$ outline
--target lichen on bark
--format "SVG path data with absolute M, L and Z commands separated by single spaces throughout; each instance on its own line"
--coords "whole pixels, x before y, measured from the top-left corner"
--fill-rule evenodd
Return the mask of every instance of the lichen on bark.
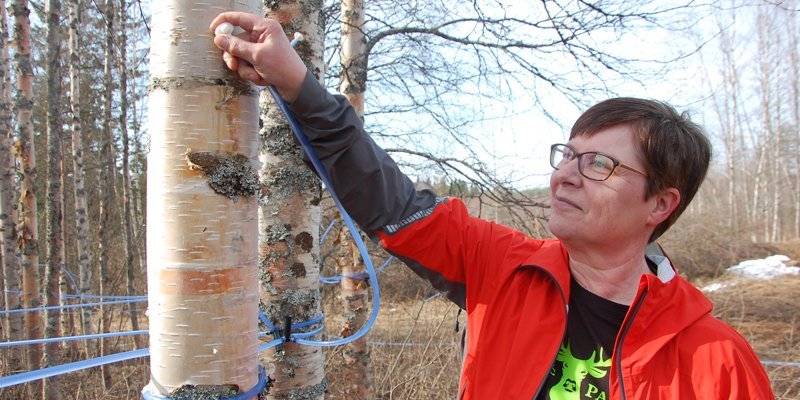
M 215 152 L 193 152 L 189 151 L 186 155 L 190 169 L 200 170 L 207 178 L 209 185 L 216 193 L 235 200 L 240 196 L 253 196 L 259 188 L 258 175 L 251 165 L 247 157 L 241 154 L 231 154 Z
M 299 389 L 292 390 L 279 394 L 271 394 L 271 399 L 280 400 L 311 400 L 321 398 L 328 390 L 328 386 L 327 381 L 323 379 L 321 383 Z
M 184 385 L 171 392 L 168 397 L 174 400 L 219 400 L 229 398 L 240 393 L 238 385 Z

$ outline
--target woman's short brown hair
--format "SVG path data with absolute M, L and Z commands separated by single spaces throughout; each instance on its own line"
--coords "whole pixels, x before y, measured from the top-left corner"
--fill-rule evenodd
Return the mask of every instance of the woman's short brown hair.
M 647 199 L 667 188 L 674 187 L 680 192 L 680 202 L 672 214 L 655 229 L 648 241 L 652 242 L 661 236 L 675 221 L 685 209 L 696 193 L 706 174 L 711 156 L 711 147 L 702 127 L 689 120 L 687 113 L 680 114 L 668 104 L 652 100 L 633 98 L 615 98 L 601 102 L 585 111 L 574 124 L 570 133 L 570 139 L 580 136 L 589 137 L 605 129 L 620 125 L 628 125 L 632 128 L 640 150 L 648 182 L 645 195 Z

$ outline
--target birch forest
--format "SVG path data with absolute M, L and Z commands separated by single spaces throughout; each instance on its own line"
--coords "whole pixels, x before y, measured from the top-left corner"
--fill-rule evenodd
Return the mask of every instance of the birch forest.
M 462 197 L 475 214 L 540 237 L 547 237 L 548 189 L 520 183 L 531 171 L 498 169 L 509 161 L 498 149 L 514 146 L 500 135 L 502 122 L 529 110 L 566 132 L 572 124 L 559 110 L 582 110 L 601 99 L 630 94 L 671 102 L 705 127 L 714 147 L 711 171 L 691 206 L 660 242 L 689 279 L 699 285 L 719 278 L 738 261 L 781 253 L 800 260 L 800 1 L 584 1 L 208 0 L 0 0 L 0 291 L 0 399 L 226 399 L 451 399 L 458 389 L 462 312 L 388 255 L 368 242 L 379 282 L 370 281 L 355 241 L 317 176 L 305 165 L 287 122 L 269 91 L 241 80 L 225 67 L 208 25 L 222 11 L 245 11 L 279 20 L 290 38 L 297 31 L 304 37 L 295 47 L 313 75 L 330 90 L 348 97 L 370 133 L 420 185 L 432 187 L 442 195 Z M 778 399 L 800 398 L 800 369 L 767 368 Z M 800 343 L 797 338 L 753 344 L 760 356 L 800 362 Z M 632 37 L 666 50 L 664 54 L 644 54 L 624 45 Z M 796 317 L 782 317 L 776 310 L 800 311 L 796 302 L 763 314 L 799 329 Z M 540 145 L 525 150 L 546 166 L 550 142 L 543 136 Z M 748 319 L 721 305 L 718 316 L 746 323 Z M 349 343 L 342 342 L 366 325 L 370 332 Z M 526 126 L 518 135 L 537 135 L 537 127 Z M 375 284 L 381 289 L 381 303 L 375 302 Z

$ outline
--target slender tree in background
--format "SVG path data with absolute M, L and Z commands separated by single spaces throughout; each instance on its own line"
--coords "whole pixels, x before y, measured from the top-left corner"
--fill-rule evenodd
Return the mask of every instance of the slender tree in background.
M 120 28 L 119 33 L 120 41 L 119 45 L 120 53 L 119 71 L 120 77 L 120 109 L 119 124 L 122 142 L 122 160 L 123 194 L 122 198 L 125 247 L 126 295 L 135 296 L 135 278 L 137 269 L 134 264 L 137 254 L 134 239 L 133 227 L 134 223 L 131 208 L 131 172 L 128 127 L 128 88 L 127 35 L 127 0 L 120 0 L 119 24 Z M 139 330 L 139 324 L 135 303 L 127 303 L 130 316 L 132 330 Z M 142 339 L 139 335 L 134 338 L 135 348 L 142 348 Z
M 295 322 L 309 321 L 321 314 L 319 283 L 319 236 L 321 188 L 317 177 L 303 164 L 286 121 L 269 95 L 265 90 L 260 101 L 263 122 L 261 159 L 263 164 L 261 171 L 261 195 L 259 213 L 260 242 L 259 255 L 263 273 L 260 280 L 262 308 L 267 317 L 279 326 L 289 318 Z M 293 343 L 286 343 L 282 353 L 271 348 L 265 352 L 265 362 L 275 366 L 273 386 L 268 398 L 273 399 L 297 398 L 310 399 L 322 399 L 327 387 L 324 377 L 324 355 L 320 347 L 303 346 Z M 289 35 L 299 31 L 305 38 L 297 47 L 298 52 L 318 78 L 322 72 L 322 28 L 319 24 L 320 2 L 310 1 L 264 1 L 268 16 L 280 22 Z
M 148 154 L 147 211 L 147 251 L 151 382 L 144 390 L 164 396 L 179 390 L 183 398 L 192 398 L 192 385 L 211 385 L 217 397 L 229 397 L 238 391 L 248 390 L 258 382 L 257 359 L 258 263 L 257 254 L 258 235 L 257 218 L 258 94 L 252 84 L 237 79 L 224 65 L 220 51 L 214 46 L 208 26 L 217 14 L 231 7 L 229 1 L 214 5 L 187 0 L 172 0 L 153 9 L 150 58 L 149 117 L 150 150 Z M 234 6 L 239 11 L 260 13 L 259 1 L 237 1 Z
M 63 295 L 67 293 L 80 293 L 74 276 L 68 267 L 72 265 L 67 258 L 67 250 L 69 244 L 68 220 L 75 211 L 67 209 L 67 196 L 69 160 L 65 155 L 69 140 L 68 133 L 64 131 L 66 124 L 65 117 L 61 117 L 63 126 L 59 142 L 60 164 L 59 162 L 61 196 L 58 197 L 61 204 L 62 215 L 60 231 L 62 244 L 60 257 L 62 261 L 59 277 L 60 296 L 59 304 L 63 306 L 67 301 Z M 62 313 L 61 320 L 61 331 L 64 336 L 79 336 L 79 326 L 76 322 L 79 318 L 76 312 L 71 312 Z M 64 350 L 70 358 L 79 354 L 79 343 L 75 341 L 69 341 L 63 344 Z M 66 96 L 59 100 L 62 111 L 66 109 Z M 65 53 L 62 48 L 62 55 L 61 64 L 65 62 L 63 57 Z M 65 36 L 66 32 L 62 30 L 61 35 Z M 61 89 L 62 95 L 65 90 Z
M 341 229 L 337 239 L 338 249 L 336 253 L 336 261 L 338 265 L 338 269 L 342 276 L 340 287 L 341 292 L 340 296 L 344 303 L 343 324 L 341 328 L 340 336 L 345 337 L 352 335 L 367 322 L 370 313 L 368 291 L 368 283 L 362 278 L 347 278 L 358 273 L 362 276 L 365 269 L 363 261 L 349 231 L 346 226 Z M 341 349 L 342 363 L 338 365 L 342 370 L 341 388 L 339 392 L 356 399 L 365 399 L 372 398 L 372 384 L 370 351 L 367 334 L 347 344 Z
M 111 288 L 110 264 L 111 246 L 111 236 L 113 212 L 117 207 L 116 184 L 116 153 L 111 111 L 114 92 L 113 66 L 114 42 L 115 29 L 114 24 L 115 15 L 114 6 L 114 0 L 106 0 L 104 7 L 105 39 L 104 69 L 103 76 L 104 102 L 102 120 L 102 145 L 100 153 L 101 166 L 100 171 L 102 189 L 100 195 L 100 244 L 99 266 L 100 284 L 100 295 L 109 295 Z M 111 325 L 110 309 L 101 305 L 100 310 L 100 324 L 102 332 L 109 332 Z M 107 390 L 112 386 L 110 367 L 104 364 L 101 368 L 104 388 Z M 99 352 L 101 356 L 109 354 L 110 341 L 106 339 L 99 339 Z
M 341 38 L 340 57 L 341 62 L 339 92 L 346 96 L 358 115 L 363 118 L 364 114 L 364 94 L 366 90 L 367 68 L 367 43 L 364 33 L 365 13 L 363 0 L 341 0 L 342 27 Z
M 791 104 L 790 104 L 795 146 L 800 150 L 800 31 L 798 31 L 799 24 L 797 22 L 796 18 L 788 18 L 789 54 L 789 75 L 791 91 Z M 800 157 L 794 157 L 794 166 L 795 176 L 793 196 L 794 204 L 794 223 L 793 236 L 796 238 L 800 237 Z
M 774 123 L 775 106 L 780 103 L 774 90 L 771 80 L 776 76 L 777 68 L 774 56 L 776 42 L 774 27 L 771 22 L 771 18 L 759 11 L 757 17 L 759 29 L 757 31 L 758 54 L 759 94 L 760 116 L 761 116 L 759 136 L 762 142 L 775 149 L 762 150 L 763 156 L 759 162 L 763 171 L 773 174 L 773 161 L 779 157 L 780 141 L 780 136 Z M 772 217 L 776 211 L 773 201 L 778 191 L 764 179 L 759 178 L 762 183 L 763 197 L 762 217 L 765 222 L 764 226 L 764 241 L 774 240 L 774 229 Z
M 739 176 L 737 169 L 740 165 L 737 161 L 737 154 L 739 154 L 739 141 L 740 132 L 738 111 L 739 107 L 739 93 L 738 70 L 734 55 L 734 44 L 736 40 L 736 30 L 727 31 L 723 29 L 720 33 L 719 45 L 723 62 L 718 65 L 722 70 L 720 75 L 723 77 L 722 86 L 725 95 L 712 97 L 717 117 L 722 121 L 720 134 L 723 136 L 726 156 L 726 172 L 729 178 L 727 182 L 726 200 L 727 209 L 730 215 L 728 225 L 734 232 L 739 230 L 739 205 L 737 189 L 737 180 L 733 178 Z
M 0 232 L 0 237 L 5 289 L 4 297 L 6 309 L 15 310 L 21 307 L 19 262 L 16 251 L 16 226 L 17 208 L 16 159 L 12 152 L 14 137 L 12 110 L 10 72 L 10 64 L 8 48 L 8 23 L 6 9 L 6 1 L 1 1 L 0 6 L 0 62 Z M 5 315 L 7 324 L 3 325 L 9 341 L 21 340 L 22 336 L 23 324 L 23 313 Z M 19 371 L 22 367 L 22 348 L 12 348 L 4 352 L 10 371 Z
M 29 6 L 27 0 L 15 0 L 12 10 L 15 18 L 14 31 L 14 41 L 16 45 L 15 61 L 17 84 L 17 95 L 16 99 L 18 140 L 16 146 L 17 155 L 20 159 L 21 178 L 19 206 L 18 244 L 21 257 L 24 308 L 38 308 L 41 304 L 39 282 L 39 243 L 36 189 L 35 183 L 36 173 L 36 163 L 34 147 L 34 135 L 32 121 L 33 101 L 33 70 L 31 62 Z M 30 339 L 38 339 L 42 337 L 41 312 L 25 312 L 25 338 Z M 27 368 L 36 370 L 41 365 L 42 353 L 42 345 L 29 345 L 27 349 Z M 40 388 L 38 382 L 30 385 L 30 390 L 38 395 Z
M 60 272 L 63 265 L 63 234 L 62 230 L 63 216 L 62 191 L 61 180 L 62 176 L 61 167 L 62 160 L 61 143 L 63 132 L 61 112 L 61 42 L 62 38 L 59 32 L 61 8 L 60 0 L 47 0 L 45 8 L 47 28 L 46 46 L 47 112 L 47 142 L 48 152 L 47 163 L 48 167 L 47 182 L 47 255 L 45 275 L 46 295 L 46 306 L 55 307 L 60 305 Z M 62 337 L 60 308 L 47 310 L 46 317 L 45 338 Z M 61 364 L 61 342 L 50 342 L 45 347 L 43 367 L 49 367 Z M 43 398 L 47 400 L 57 400 L 61 398 L 60 377 L 43 380 Z
M 87 198 L 84 180 L 85 173 L 84 166 L 83 122 L 81 117 L 80 66 L 80 38 L 78 33 L 81 23 L 80 18 L 81 0 L 70 0 L 68 4 L 69 10 L 69 64 L 72 154 L 74 183 L 73 185 L 75 214 L 77 255 L 78 263 L 78 291 L 81 296 L 88 294 L 92 287 L 92 278 L 89 249 L 89 236 L 87 206 Z M 80 316 L 81 334 L 86 335 L 93 334 L 92 314 L 90 308 L 83 306 L 80 310 Z M 95 355 L 94 346 L 90 346 L 88 341 L 84 341 L 84 350 L 87 356 L 91 357 Z
M 349 99 L 359 117 L 364 118 L 364 95 L 366 88 L 366 40 L 364 36 L 364 7 L 363 0 L 342 0 L 341 5 L 342 26 L 340 56 L 341 66 L 339 91 Z M 345 337 L 355 333 L 369 318 L 367 282 L 362 279 L 348 277 L 365 271 L 364 264 L 346 226 L 342 225 L 339 237 L 339 249 L 337 259 L 342 276 L 341 287 L 341 297 L 344 301 L 345 311 L 341 335 Z M 347 395 L 360 399 L 372 398 L 372 383 L 370 371 L 370 351 L 368 343 L 368 334 L 344 346 L 341 352 L 344 362 L 341 366 L 345 369 L 343 382 L 347 387 L 342 391 Z

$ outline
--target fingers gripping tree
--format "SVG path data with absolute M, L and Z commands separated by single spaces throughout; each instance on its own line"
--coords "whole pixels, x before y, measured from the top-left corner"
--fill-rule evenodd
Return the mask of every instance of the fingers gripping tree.
M 260 13 L 258 0 L 199 2 L 188 0 L 171 0 L 153 8 L 149 97 L 149 129 L 151 145 L 148 157 L 147 250 L 151 364 L 151 381 L 144 391 L 166 395 L 180 393 L 191 397 L 193 390 L 215 391 L 218 396 L 226 397 L 236 392 L 249 390 L 258 383 L 257 358 L 257 266 L 258 112 L 257 91 L 249 83 L 239 80 L 224 66 L 220 52 L 213 44 L 208 24 L 219 12 L 233 10 Z

